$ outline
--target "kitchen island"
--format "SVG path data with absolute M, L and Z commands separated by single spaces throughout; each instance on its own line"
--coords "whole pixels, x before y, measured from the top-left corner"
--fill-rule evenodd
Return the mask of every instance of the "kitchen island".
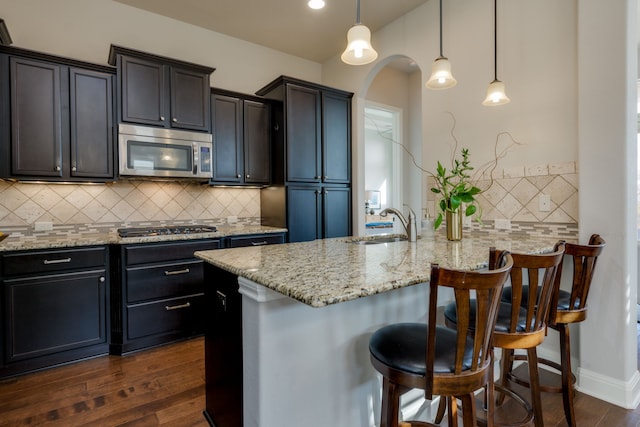
M 346 427 L 374 426 L 379 416 L 381 379 L 369 363 L 368 340 L 374 331 L 386 324 L 409 321 L 426 321 L 429 273 L 432 262 L 447 268 L 475 270 L 486 267 L 490 246 L 515 252 L 538 253 L 551 251 L 559 237 L 530 237 L 525 234 L 493 233 L 467 233 L 461 242 L 449 242 L 440 231 L 435 236 L 412 242 L 384 238 L 339 238 L 270 246 L 197 252 L 196 256 L 210 264 L 209 274 L 205 279 L 205 294 L 209 293 L 211 302 L 223 298 L 223 311 L 235 307 L 237 325 L 211 324 L 207 334 L 206 358 L 207 370 L 207 418 L 218 427 L 242 425 L 246 426 L 275 427 L 290 425 Z M 224 375 L 226 381 L 242 381 L 236 399 L 242 399 L 241 414 L 218 416 L 216 403 L 211 400 L 225 394 L 214 390 L 220 382 L 219 371 L 226 368 L 231 372 L 235 362 L 241 371 L 235 375 Z M 242 337 L 234 349 L 242 354 L 229 355 L 230 348 L 218 348 L 220 333 L 228 337 L 233 330 Z M 238 304 L 232 304 L 234 290 L 242 295 Z M 235 288 L 228 286 L 231 279 L 238 279 Z M 442 305 L 451 297 L 442 292 Z M 226 281 L 226 290 L 215 289 Z M 409 411 L 408 402 L 403 402 L 404 410 Z

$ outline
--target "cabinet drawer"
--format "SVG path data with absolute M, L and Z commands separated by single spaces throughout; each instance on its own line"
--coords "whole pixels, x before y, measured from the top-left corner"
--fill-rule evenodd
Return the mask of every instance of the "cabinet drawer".
M 128 246 L 124 248 L 124 265 L 131 265 L 155 262 L 170 261 L 192 258 L 195 251 L 209 250 L 221 248 L 221 241 L 217 239 L 215 240 L 181 241 L 177 243 L 144 244 L 139 246 Z
M 126 267 L 127 300 L 129 303 L 161 298 L 166 298 L 198 293 L 203 292 L 203 261 L 197 260 L 187 262 L 171 263 L 159 265 L 135 267 Z
M 130 306 L 127 308 L 128 318 L 128 339 L 135 339 L 155 335 L 187 331 L 197 332 L 204 330 L 203 314 L 204 310 L 204 295 L 200 293 L 181 298 L 168 299 Z
M 229 238 L 229 247 L 235 247 L 258 246 L 272 244 L 279 244 L 284 243 L 284 234 L 274 234 L 272 235 L 257 235 L 253 236 L 233 237 Z
M 18 253 L 11 253 L 2 255 L 3 270 L 5 276 L 24 274 L 37 274 L 65 270 L 98 267 L 104 267 L 106 264 L 106 247 L 85 248 L 39 251 L 33 251 Z

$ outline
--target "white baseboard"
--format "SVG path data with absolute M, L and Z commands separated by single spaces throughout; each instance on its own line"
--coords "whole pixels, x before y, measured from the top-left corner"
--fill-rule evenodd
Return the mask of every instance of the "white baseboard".
M 637 370 L 628 382 L 622 381 L 587 370 L 588 369 L 578 368 L 578 380 L 576 388 L 581 392 L 610 403 L 628 409 L 635 409 L 640 403 L 640 374 Z

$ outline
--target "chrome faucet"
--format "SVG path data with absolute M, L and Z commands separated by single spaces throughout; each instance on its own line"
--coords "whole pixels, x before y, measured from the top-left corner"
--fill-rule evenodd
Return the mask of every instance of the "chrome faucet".
M 408 219 L 398 210 L 394 208 L 390 207 L 383 210 L 378 214 L 382 217 L 386 217 L 388 213 L 392 213 L 399 218 L 406 232 L 408 240 L 411 242 L 415 242 L 417 239 L 417 228 L 416 217 L 415 213 L 407 204 L 403 205 L 408 207 L 409 211 Z

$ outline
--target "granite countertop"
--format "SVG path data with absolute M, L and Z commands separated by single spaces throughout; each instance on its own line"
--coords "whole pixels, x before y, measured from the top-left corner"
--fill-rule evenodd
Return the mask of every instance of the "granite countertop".
M 420 283 L 428 282 L 431 263 L 438 263 L 441 267 L 472 270 L 486 267 L 490 247 L 524 253 L 542 253 L 551 251 L 558 237 L 536 237 L 505 232 L 487 233 L 466 232 L 462 242 L 448 242 L 444 233 L 436 232 L 435 236 L 421 239 L 416 242 L 401 241 L 389 243 L 363 244 L 354 242 L 373 238 L 336 238 L 289 244 L 195 252 L 195 256 L 231 273 L 245 278 L 313 307 L 321 307 Z
M 286 229 L 256 225 L 223 225 L 217 227 L 217 231 L 209 233 L 184 234 L 121 238 L 118 234 L 116 228 L 110 229 L 100 232 L 78 232 L 59 230 L 55 232 L 42 232 L 27 236 L 16 234 L 10 234 L 7 238 L 0 242 L 0 252 L 24 250 L 49 249 L 57 248 L 114 244 L 128 244 L 203 239 L 212 239 L 237 235 L 276 233 L 286 232 Z

